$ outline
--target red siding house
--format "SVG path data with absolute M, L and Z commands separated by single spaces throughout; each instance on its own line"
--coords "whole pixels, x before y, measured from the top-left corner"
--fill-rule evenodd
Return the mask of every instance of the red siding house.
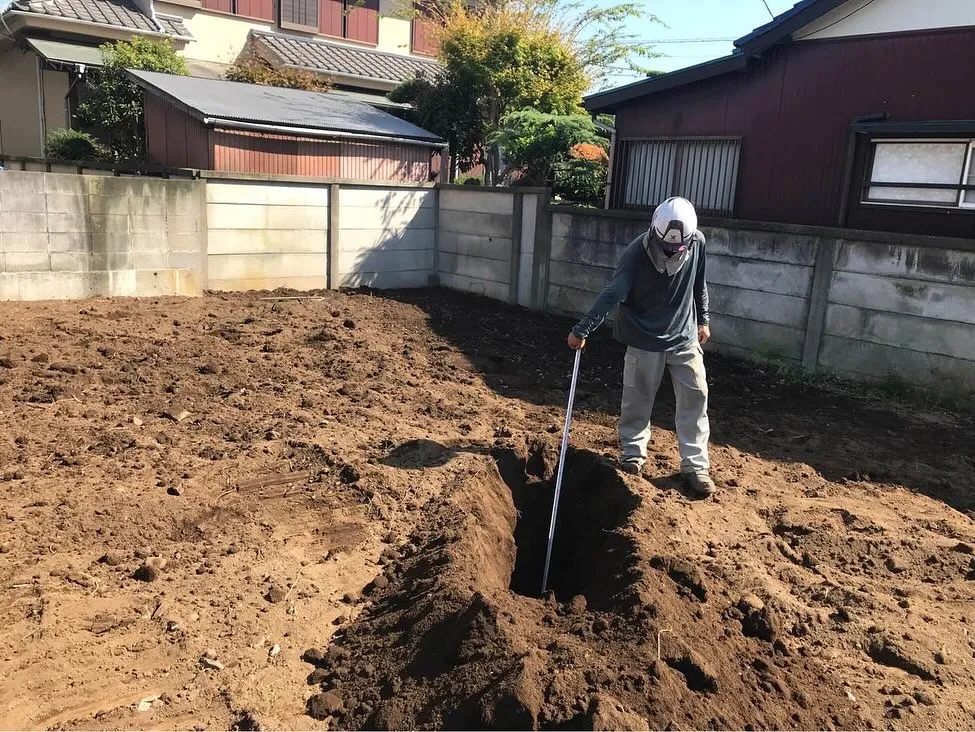
M 668 195 L 686 195 L 706 214 L 752 220 L 975 238 L 975 96 L 966 92 L 975 63 L 975 0 L 803 0 L 768 24 L 737 40 L 731 56 L 587 97 L 587 110 L 617 115 L 608 205 L 620 209 L 648 209 Z
M 431 180 L 445 143 L 438 136 L 372 106 L 334 93 L 322 93 L 129 70 L 130 77 L 145 90 L 145 120 L 147 148 L 151 161 L 169 167 L 183 167 L 227 172 L 273 174 L 378 181 L 423 182 Z

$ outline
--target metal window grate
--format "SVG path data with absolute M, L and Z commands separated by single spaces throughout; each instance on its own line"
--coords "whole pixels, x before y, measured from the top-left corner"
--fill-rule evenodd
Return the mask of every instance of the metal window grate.
M 691 201 L 701 215 L 732 216 L 734 211 L 740 158 L 741 138 L 727 138 L 682 137 L 677 138 L 626 139 L 618 140 L 616 152 L 617 160 L 610 207 L 618 209 L 650 210 L 670 196 L 682 196 Z

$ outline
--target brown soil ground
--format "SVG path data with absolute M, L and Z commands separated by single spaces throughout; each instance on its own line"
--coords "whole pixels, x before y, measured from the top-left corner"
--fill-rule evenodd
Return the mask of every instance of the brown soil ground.
M 715 500 L 695 501 L 679 486 L 669 387 L 663 388 L 646 479 L 619 475 L 604 458 L 613 455 L 622 352 L 602 335 L 585 355 L 548 597 L 537 599 L 571 356 L 562 344 L 569 322 L 442 292 L 376 295 L 324 293 L 320 299 L 274 301 L 252 294 L 180 300 L 0 304 L 0 728 L 354 728 L 973 728 L 975 721 L 975 423 L 971 415 L 933 414 L 793 383 L 732 361 L 711 357 L 713 461 L 721 491 Z

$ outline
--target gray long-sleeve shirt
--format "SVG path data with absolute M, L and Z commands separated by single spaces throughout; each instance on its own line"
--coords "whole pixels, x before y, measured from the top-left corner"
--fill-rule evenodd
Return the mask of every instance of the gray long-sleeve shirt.
M 696 232 L 689 250 L 688 259 L 674 275 L 658 271 L 644 248 L 644 236 L 637 237 L 626 249 L 612 279 L 599 295 L 593 306 L 573 330 L 578 337 L 587 338 L 602 324 L 615 307 L 619 305 L 614 327 L 615 337 L 627 345 L 641 350 L 661 352 L 680 348 L 697 339 L 697 326 L 709 324 L 705 239 L 701 232 Z

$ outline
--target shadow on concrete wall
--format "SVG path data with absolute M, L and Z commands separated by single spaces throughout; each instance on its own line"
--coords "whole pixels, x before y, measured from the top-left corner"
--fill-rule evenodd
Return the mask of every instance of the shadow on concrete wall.
M 433 250 L 435 231 L 435 193 L 433 189 L 357 189 L 343 187 L 339 194 L 340 220 L 338 241 L 340 249 L 340 280 L 344 285 L 383 288 L 426 286 L 434 271 Z M 367 199 L 372 201 L 372 206 L 350 205 L 351 200 L 362 202 Z M 371 222 L 368 227 L 360 226 L 363 221 Z
M 899 484 L 928 495 L 975 517 L 975 492 L 970 481 L 958 483 L 958 476 L 975 471 L 975 415 L 928 415 L 904 407 L 861 398 L 786 379 L 777 374 L 731 358 L 708 354 L 713 446 L 728 446 L 770 460 L 807 464 L 829 481 L 864 480 L 882 484 Z M 376 293 L 423 309 L 434 331 L 466 357 L 488 385 L 501 396 L 552 409 L 540 431 L 562 423 L 573 359 L 564 342 L 573 321 L 479 298 L 463 295 L 445 289 Z M 582 363 L 576 409 L 594 423 L 615 426 L 619 406 L 624 348 L 604 332 L 594 337 Z M 669 380 L 665 379 L 655 409 L 654 424 L 672 431 L 675 401 Z M 800 480 L 795 490 L 805 490 Z

